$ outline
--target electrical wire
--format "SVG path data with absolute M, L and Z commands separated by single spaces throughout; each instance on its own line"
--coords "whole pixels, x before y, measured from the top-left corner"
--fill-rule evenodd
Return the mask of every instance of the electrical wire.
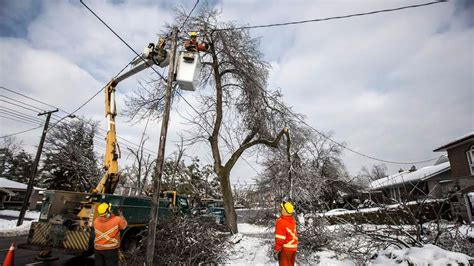
M 353 17 L 364 16 L 382 13 L 397 11 L 401 10 L 422 7 L 442 3 L 447 2 L 447 0 L 437 0 L 439 1 L 434 1 L 421 4 L 411 5 L 395 8 L 378 10 L 374 11 L 359 13 L 352 14 L 348 15 L 336 16 L 332 17 L 320 18 L 305 20 L 288 22 L 268 24 L 249 26 L 245 26 L 233 28 L 226 28 L 214 29 L 213 31 L 241 30 L 244 29 L 252 29 L 261 28 L 276 27 L 292 25 L 319 22 L 333 20 L 349 18 Z
M 162 80 L 166 81 L 166 79 L 154 68 L 152 63 L 149 62 L 144 58 L 127 43 L 122 37 L 118 34 L 101 18 L 81 0 L 80 1 L 80 3 L 90 11 L 100 22 L 104 25 L 118 38 L 138 57 L 150 67 Z
M 10 134 L 2 136 L 0 138 L 5 138 L 13 136 L 24 133 L 32 131 L 42 127 L 42 125 L 40 125 L 40 126 L 32 128 L 25 130 Z
M 186 23 L 189 18 L 198 4 L 199 2 L 199 0 L 197 0 L 194 5 L 190 12 L 188 14 L 184 21 L 178 30 L 179 33 L 182 30 Z
M 31 97 L 27 95 L 14 91 L 5 87 L 0 87 L 0 88 L 31 100 L 59 110 L 69 115 L 70 113 L 62 109 L 50 104 Z M 34 120 L 37 122 L 43 123 L 41 120 L 28 115 L 11 108 L 0 106 L 0 108 L 4 108 L 3 112 L 8 112 L 15 116 L 27 119 Z M 135 149 L 134 146 L 139 147 L 140 145 L 133 142 L 117 135 L 118 139 L 123 140 L 118 142 L 121 146 L 130 148 Z M 13 100 L 18 103 L 24 105 L 40 110 L 43 110 L 38 107 L 15 99 L 9 98 L 9 99 Z M 153 151 L 144 147 L 143 148 L 146 155 L 151 155 L 155 156 L 157 153 Z M 57 123 L 62 117 L 56 114 L 52 114 L 52 122 Z M 98 130 L 107 133 L 105 129 L 98 127 Z M 86 120 L 80 117 L 76 117 L 79 119 L 84 121 Z M 131 144 L 126 144 L 121 141 L 123 141 Z M 101 136 L 99 132 L 96 134 Z M 103 133 L 102 135 L 104 138 L 105 136 Z
M 81 109 L 86 105 L 93 99 L 101 92 L 104 90 L 107 85 L 106 85 L 99 90 L 82 104 L 74 110 L 74 111 L 63 117 L 49 128 L 48 131 L 55 127 L 56 125 L 65 119 L 65 118 L 70 117 L 75 114 L 75 113 Z M 118 76 L 130 65 L 132 61 L 130 61 L 127 65 L 120 70 L 114 77 L 114 79 Z

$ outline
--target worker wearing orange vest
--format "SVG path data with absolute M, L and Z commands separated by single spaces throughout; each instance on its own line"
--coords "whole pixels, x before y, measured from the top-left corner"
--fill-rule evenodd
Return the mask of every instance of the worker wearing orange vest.
M 95 233 L 94 245 L 95 251 L 95 266 L 110 265 L 118 265 L 118 250 L 120 246 L 120 230 L 124 229 L 127 225 L 127 222 L 121 213 L 117 216 L 111 213 L 111 203 L 101 203 L 97 208 L 98 217 L 94 220 L 93 224 Z
M 184 47 L 187 51 L 194 52 L 203 51 L 203 52 L 207 51 L 208 47 L 208 45 L 206 42 L 198 43 L 197 38 L 197 33 L 195 32 L 191 32 L 190 35 L 190 39 L 185 41 L 184 46 Z
M 294 206 L 289 202 L 284 202 L 280 204 L 281 210 L 281 216 L 276 220 L 275 233 L 274 258 L 279 261 L 279 265 L 295 265 L 296 251 L 297 253 L 298 235 L 296 229 L 296 222 L 293 216 L 294 212 Z

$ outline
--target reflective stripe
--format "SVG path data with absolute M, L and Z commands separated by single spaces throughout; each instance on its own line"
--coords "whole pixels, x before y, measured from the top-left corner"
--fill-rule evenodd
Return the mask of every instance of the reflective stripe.
M 119 243 L 113 243 L 115 244 L 95 244 L 96 247 L 118 247 L 118 246 L 117 244 Z
M 275 238 L 282 239 L 284 239 L 282 240 L 286 239 L 286 237 L 282 235 L 276 234 L 275 233 Z
M 297 248 L 297 244 L 283 244 L 283 247 L 290 248 Z
M 94 241 L 95 243 L 93 244 L 97 247 L 105 247 L 103 248 L 117 247 L 120 245 L 119 241 L 115 238 L 110 237 L 109 234 L 114 232 L 116 229 L 118 232 L 118 225 L 117 225 L 104 232 L 99 231 L 101 230 L 95 229 L 96 237 Z M 96 242 L 100 240 L 104 238 L 111 243 L 105 244 L 101 244 Z

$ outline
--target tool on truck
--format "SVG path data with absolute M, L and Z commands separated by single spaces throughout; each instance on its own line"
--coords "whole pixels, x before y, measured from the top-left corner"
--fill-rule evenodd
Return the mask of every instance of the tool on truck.
M 121 248 L 125 250 L 136 245 L 138 233 L 148 225 L 150 219 L 151 197 L 113 195 L 119 181 L 118 162 L 120 152 L 117 141 L 115 119 L 116 115 L 115 88 L 119 82 L 153 65 L 164 67 L 169 64 L 169 56 L 165 48 L 165 39 L 161 38 L 157 43 L 150 43 L 140 58 L 133 60 L 131 69 L 111 80 L 105 88 L 105 110 L 108 128 L 106 139 L 106 148 L 104 164 L 105 173 L 97 185 L 90 193 L 48 190 L 44 192 L 39 220 L 32 223 L 26 243 L 18 245 L 22 248 L 51 252 L 51 251 L 82 256 L 88 256 L 92 254 L 94 245 L 93 221 L 97 215 L 97 206 L 104 201 L 112 204 L 112 212 L 121 211 L 128 223 L 127 227 L 121 231 Z M 165 191 L 160 198 L 158 215 L 163 218 L 178 214 L 185 214 L 189 212 L 189 205 L 186 197 L 177 195 L 175 191 Z M 188 89 L 192 86 L 194 80 L 184 80 Z M 186 77 L 195 78 L 194 73 L 184 73 Z M 189 68 L 182 67 L 189 72 Z

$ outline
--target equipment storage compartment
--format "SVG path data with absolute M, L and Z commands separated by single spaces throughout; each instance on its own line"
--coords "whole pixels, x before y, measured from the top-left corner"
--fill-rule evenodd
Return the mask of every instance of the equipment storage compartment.
M 201 67 L 200 57 L 198 52 L 180 51 L 177 61 L 176 80 L 182 90 L 195 91 L 195 90 L 199 84 L 199 79 Z

